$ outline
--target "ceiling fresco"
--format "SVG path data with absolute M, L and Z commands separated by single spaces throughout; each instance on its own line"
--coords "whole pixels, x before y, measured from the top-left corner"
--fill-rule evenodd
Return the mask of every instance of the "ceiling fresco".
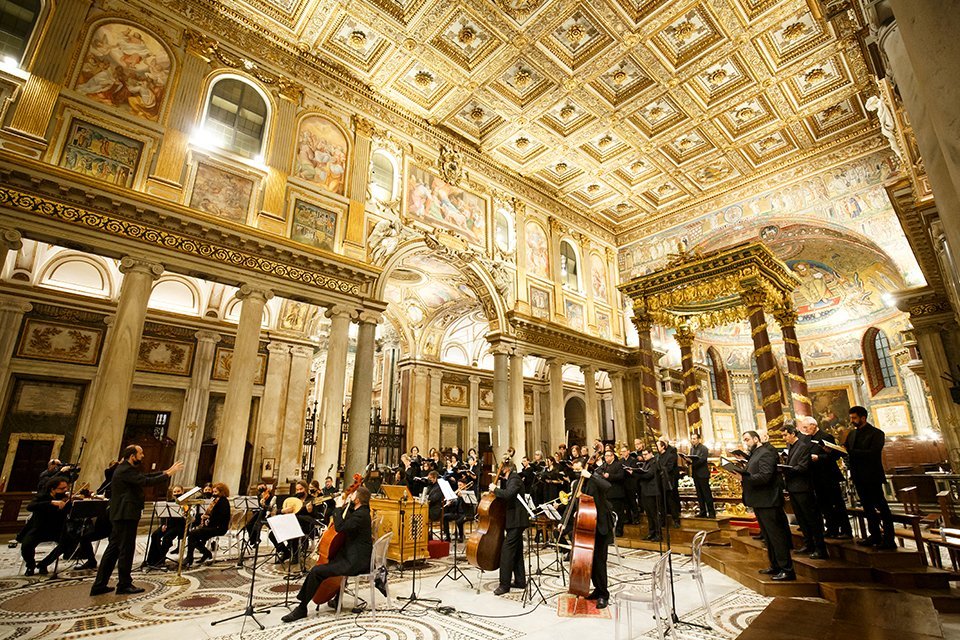
M 268 24 L 267 35 L 297 50 L 330 60 L 404 110 L 450 132 L 500 166 L 539 181 L 562 202 L 619 232 L 640 228 L 654 220 L 686 218 L 713 198 L 761 180 L 786 167 L 822 166 L 854 157 L 856 142 L 881 139 L 863 104 L 874 91 L 856 35 L 865 21 L 854 9 L 828 22 L 820 14 L 816 0 L 705 0 L 682 3 L 670 0 L 483 0 L 474 4 L 433 0 L 226 0 L 222 3 L 253 24 Z

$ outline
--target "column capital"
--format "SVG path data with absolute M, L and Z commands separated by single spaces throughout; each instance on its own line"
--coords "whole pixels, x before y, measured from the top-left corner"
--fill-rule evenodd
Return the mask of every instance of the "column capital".
M 480 376 L 472 375 L 468 377 L 468 381 L 472 384 L 479 384 L 482 378 Z
M 653 326 L 653 322 L 648 313 L 644 312 L 638 312 L 635 310 L 635 314 L 631 319 L 640 335 L 649 334 Z
M 443 375 L 443 371 L 442 370 L 430 367 L 427 371 L 427 374 L 433 379 L 442 379 Z
M 240 300 L 244 300 L 248 298 L 260 298 L 264 302 L 268 301 L 274 297 L 274 294 L 272 290 L 244 283 L 240 286 L 235 295 L 236 298 Z
M 199 343 L 211 343 L 215 344 L 221 341 L 222 337 L 218 332 L 202 329 L 194 333 L 194 336 Z
M 312 359 L 316 350 L 313 347 L 305 345 L 290 345 L 290 352 L 293 358 L 305 358 Z
M 336 318 L 352 320 L 356 315 L 356 309 L 345 305 L 338 304 L 328 307 L 324 313 L 324 316 L 332 320 Z
M 489 351 L 492 355 L 510 355 L 512 351 L 511 346 L 503 342 L 496 342 L 491 344 Z
M 682 326 L 676 329 L 675 339 L 681 348 L 691 348 L 696 337 L 694 333 L 688 326 Z
M 383 318 L 383 314 L 379 312 L 368 310 L 362 310 L 357 313 L 353 321 L 359 324 L 371 324 L 375 325 L 380 323 Z
M 160 263 L 130 256 L 125 256 L 120 259 L 119 269 L 122 274 L 133 273 L 143 273 L 149 275 L 154 281 L 164 273 L 164 266 Z
M 749 308 L 763 307 L 766 302 L 767 296 L 766 292 L 762 289 L 758 287 L 752 287 L 741 290 L 740 295 L 741 299 L 745 305 Z
M 511 357 L 523 358 L 526 354 L 520 347 L 514 346 L 510 352 Z
M 582 373 L 586 376 L 591 374 L 595 375 L 597 371 L 596 365 L 592 364 L 584 364 L 579 367 Z
M 290 351 L 292 346 L 290 343 L 273 340 L 267 344 L 267 349 L 270 354 L 275 354 L 279 355 L 288 354 Z
M 565 359 L 558 356 L 545 357 L 544 360 L 549 366 L 558 366 L 562 367 L 566 363 Z
M 33 309 L 33 305 L 22 298 L 4 295 L 0 295 L 0 311 L 6 311 L 22 313 L 27 313 Z
M 782 328 L 785 327 L 793 327 L 796 325 L 798 318 L 798 313 L 791 307 L 784 305 L 778 305 L 773 312 L 774 317 Z
M 22 248 L 22 236 L 20 232 L 14 229 L 3 229 L 0 233 L 0 243 L 8 250 L 12 250 L 16 251 Z
M 617 380 L 622 380 L 625 376 L 624 372 L 620 371 L 608 371 L 608 377 L 612 380 L 610 381 Z

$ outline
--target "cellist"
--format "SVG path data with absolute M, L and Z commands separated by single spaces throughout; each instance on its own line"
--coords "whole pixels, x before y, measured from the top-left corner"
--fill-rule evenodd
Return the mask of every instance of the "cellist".
M 332 516 L 333 525 L 338 533 L 343 534 L 345 540 L 344 545 L 328 563 L 315 565 L 308 574 L 297 596 L 299 603 L 291 612 L 281 618 L 283 622 L 292 622 L 305 618 L 307 614 L 307 605 L 314 596 L 319 586 L 325 579 L 338 576 L 354 576 L 369 571 L 373 547 L 371 519 L 369 504 L 371 493 L 366 487 L 360 485 L 347 499 L 352 504 L 348 514 L 344 517 L 342 509 L 345 500 L 342 496 L 337 498 L 336 509 Z M 340 596 L 339 592 L 326 603 L 335 610 Z
M 606 495 L 612 484 L 599 474 L 593 474 L 585 468 L 582 460 L 576 459 L 573 463 L 573 471 L 578 476 L 571 488 L 575 496 L 579 485 L 581 494 L 593 497 L 597 513 L 597 521 L 591 572 L 591 579 L 594 589 L 586 598 L 590 600 L 596 600 L 597 609 L 607 608 L 609 597 L 607 571 L 608 545 L 613 543 L 612 507 Z M 576 509 L 579 503 L 570 503 L 569 508 Z

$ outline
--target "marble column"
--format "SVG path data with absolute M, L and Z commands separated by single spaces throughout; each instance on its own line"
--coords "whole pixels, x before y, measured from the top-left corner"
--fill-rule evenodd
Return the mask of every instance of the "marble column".
M 10 375 L 10 366 L 16 343 L 20 335 L 20 330 L 24 314 L 32 310 L 33 306 L 27 301 L 17 297 L 2 295 L 0 299 L 0 397 L 6 397 L 7 385 Z
M 273 340 L 267 345 L 268 355 L 267 369 L 263 394 L 260 404 L 260 416 L 255 444 L 256 448 L 254 462 L 262 464 L 262 459 L 269 458 L 278 459 L 281 448 L 280 442 L 282 426 L 288 398 L 288 384 L 290 379 L 291 343 Z M 280 475 L 280 466 L 274 466 L 274 478 L 281 484 L 286 482 L 286 477 Z
M 509 348 L 500 342 L 491 346 L 490 352 L 494 355 L 493 404 L 493 421 L 491 439 L 494 455 L 494 462 L 495 466 L 499 464 L 508 446 L 510 419 L 510 405 L 509 398 L 510 394 L 509 375 Z
M 476 447 L 479 441 L 479 387 L 480 377 L 474 375 L 468 377 L 469 385 L 469 410 L 467 426 L 467 435 L 465 448 Z
M 2 273 L 7 257 L 10 252 L 17 252 L 23 247 L 22 236 L 19 231 L 12 229 L 0 229 L 0 273 Z
M 640 399 L 640 411 L 644 417 L 643 422 L 645 428 L 642 437 L 649 441 L 659 437 L 661 430 L 661 419 L 659 389 L 659 383 L 656 376 L 652 337 L 652 321 L 648 316 L 637 314 L 633 319 L 638 333 L 640 362 L 640 382 L 641 388 Z
M 752 374 L 731 374 L 732 390 L 734 403 L 739 429 L 741 434 L 745 431 L 752 430 L 756 430 L 756 423 L 755 410 L 753 402 L 753 389 Z
M 221 340 L 221 334 L 208 330 L 199 330 L 194 335 L 197 341 L 190 384 L 185 393 L 183 410 L 174 459 L 184 462 L 184 468 L 173 477 L 172 482 L 188 488 L 192 487 L 196 480 L 200 452 L 209 402 L 212 369 L 217 345 Z
M 629 441 L 629 433 L 627 428 L 625 395 L 624 390 L 624 372 L 615 371 L 609 373 L 611 384 L 611 389 L 613 409 L 614 431 L 615 440 L 627 443 L 631 448 L 633 443 Z
M 693 355 L 692 348 L 695 338 L 693 331 L 688 326 L 682 326 L 675 332 L 675 338 L 680 348 L 683 389 L 688 432 L 689 434 L 702 432 L 702 421 L 700 411 L 701 404 L 699 400 L 698 387 L 693 361 Z
M 928 404 L 926 392 L 923 380 L 915 373 L 914 368 L 922 365 L 922 361 L 909 361 L 900 368 L 902 378 L 904 382 L 905 390 L 913 419 L 913 425 L 916 433 L 921 433 L 932 428 L 932 421 Z
M 278 461 L 278 478 L 284 482 L 289 478 L 302 477 L 301 457 L 312 361 L 314 354 L 314 347 L 305 345 L 293 345 L 290 350 L 290 361 L 287 398 L 283 415 L 283 425 L 280 437 L 280 453 Z
M 520 461 L 527 454 L 526 447 L 526 428 L 524 406 L 524 382 L 523 373 L 524 355 L 522 351 L 515 349 L 510 357 L 509 383 L 510 387 L 510 430 L 509 443 L 516 451 L 515 461 L 518 465 Z
M 241 309 L 231 361 L 226 394 L 224 402 L 222 423 L 214 467 L 213 478 L 215 482 L 224 482 L 233 493 L 244 493 L 247 488 L 240 485 L 250 420 L 251 404 L 257 371 L 260 333 L 266 302 L 274 296 L 272 291 L 243 284 L 235 295 L 241 302 Z
M 396 369 L 396 350 L 393 344 L 388 343 L 383 345 L 382 350 L 382 375 L 380 403 L 381 411 L 381 419 L 385 421 L 389 420 L 392 411 L 394 411 L 396 406 L 395 397 L 396 393 L 395 389 L 399 386 L 399 379 Z
M 756 360 L 758 376 L 762 395 L 761 404 L 764 413 L 767 430 L 772 440 L 774 432 L 781 430 L 784 419 L 782 400 L 776 376 L 777 371 L 768 334 L 764 308 L 766 299 L 766 293 L 760 288 L 748 288 L 741 293 L 741 297 L 748 310 L 754 347 L 753 355 Z
M 951 464 L 954 469 L 960 469 L 960 406 L 953 401 L 950 391 L 952 385 L 940 376 L 945 373 L 951 373 L 955 371 L 945 349 L 943 333 L 950 331 L 957 331 L 957 325 L 950 320 L 939 322 L 923 322 L 920 318 L 911 317 L 918 346 L 926 373 L 926 380 L 931 392 L 941 431 Z
M 429 425 L 430 368 L 420 365 L 415 365 L 409 369 L 409 390 L 404 402 L 408 408 L 407 423 L 407 450 L 414 446 L 419 447 L 422 457 L 428 453 Z
M 599 413 L 598 397 L 596 385 L 596 367 L 593 365 L 584 365 L 580 367 L 584 376 L 585 394 L 585 435 L 586 445 L 592 448 L 593 441 L 600 438 Z
M 337 476 L 339 471 L 337 467 L 341 441 L 341 421 L 344 407 L 345 377 L 346 365 L 349 342 L 349 326 L 356 311 L 345 306 L 336 305 L 329 308 L 324 315 L 331 320 L 328 341 L 328 348 L 320 410 L 317 420 L 319 426 L 316 470 L 317 476 L 324 477 L 328 475 Z
M 349 421 L 349 434 L 344 475 L 344 486 L 351 484 L 348 480 L 355 473 L 362 473 L 369 462 L 370 421 L 372 400 L 374 357 L 377 324 L 381 317 L 379 313 L 368 311 L 361 311 L 357 318 L 358 325 L 356 353 L 351 394 L 351 405 Z
M 443 371 L 437 368 L 430 368 L 428 373 L 429 379 L 427 404 L 428 408 L 427 438 L 425 443 L 427 447 L 440 447 L 441 431 L 441 391 Z
M 787 377 L 789 382 L 794 414 L 798 416 L 812 416 L 812 408 L 799 343 L 796 332 L 797 312 L 789 307 L 779 307 L 774 311 L 774 316 L 781 328 L 784 344 L 788 372 Z
M 568 439 L 565 426 L 564 399 L 564 392 L 562 375 L 564 362 L 559 358 L 548 358 L 549 374 L 549 387 L 548 398 L 550 409 L 549 419 L 550 423 L 550 447 L 554 452 L 560 443 L 566 443 Z
M 119 269 L 124 274 L 111 335 L 102 352 L 98 371 L 99 379 L 92 398 L 90 419 L 87 432 L 81 435 L 87 438 L 80 480 L 94 487 L 102 483 L 103 471 L 110 462 L 117 460 L 123 444 L 123 435 L 143 328 L 153 283 L 164 272 L 161 264 L 127 256 L 121 259 Z
M 700 389 L 701 397 L 708 400 L 701 405 L 701 413 L 702 427 L 700 432 L 702 441 L 711 442 L 715 441 L 715 433 L 713 423 L 713 410 L 712 406 L 713 399 L 709 380 L 702 380 L 700 383 Z

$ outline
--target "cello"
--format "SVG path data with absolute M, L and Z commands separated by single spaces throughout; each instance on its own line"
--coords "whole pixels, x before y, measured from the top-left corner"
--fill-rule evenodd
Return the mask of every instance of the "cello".
M 499 569 L 502 546 L 505 539 L 506 501 L 498 497 L 492 492 L 486 492 L 477 507 L 478 524 L 468 537 L 466 545 L 466 556 L 469 563 L 483 571 L 493 571 Z M 501 476 L 498 471 L 498 481 Z
M 597 521 L 597 513 L 596 504 L 593 497 L 582 493 L 582 488 L 589 479 L 581 476 L 574 495 L 570 500 L 570 505 L 576 504 L 577 513 L 575 518 L 571 537 L 568 593 L 585 598 L 591 592 L 591 580 Z M 566 529 L 572 509 L 568 507 L 561 529 L 561 535 Z M 594 462 L 594 456 L 592 456 L 585 467 Z
M 332 520 L 322 535 L 318 544 L 318 557 L 316 565 L 328 564 L 337 554 L 345 541 L 345 536 L 337 531 Z M 321 582 L 312 598 L 313 602 L 317 604 L 329 601 L 339 592 L 341 581 L 339 575 L 325 579 Z M 341 494 L 345 497 L 350 495 L 362 485 L 363 479 L 360 474 L 354 474 L 353 479 L 354 483 Z M 343 511 L 343 516 L 345 516 L 351 504 L 346 504 Z

